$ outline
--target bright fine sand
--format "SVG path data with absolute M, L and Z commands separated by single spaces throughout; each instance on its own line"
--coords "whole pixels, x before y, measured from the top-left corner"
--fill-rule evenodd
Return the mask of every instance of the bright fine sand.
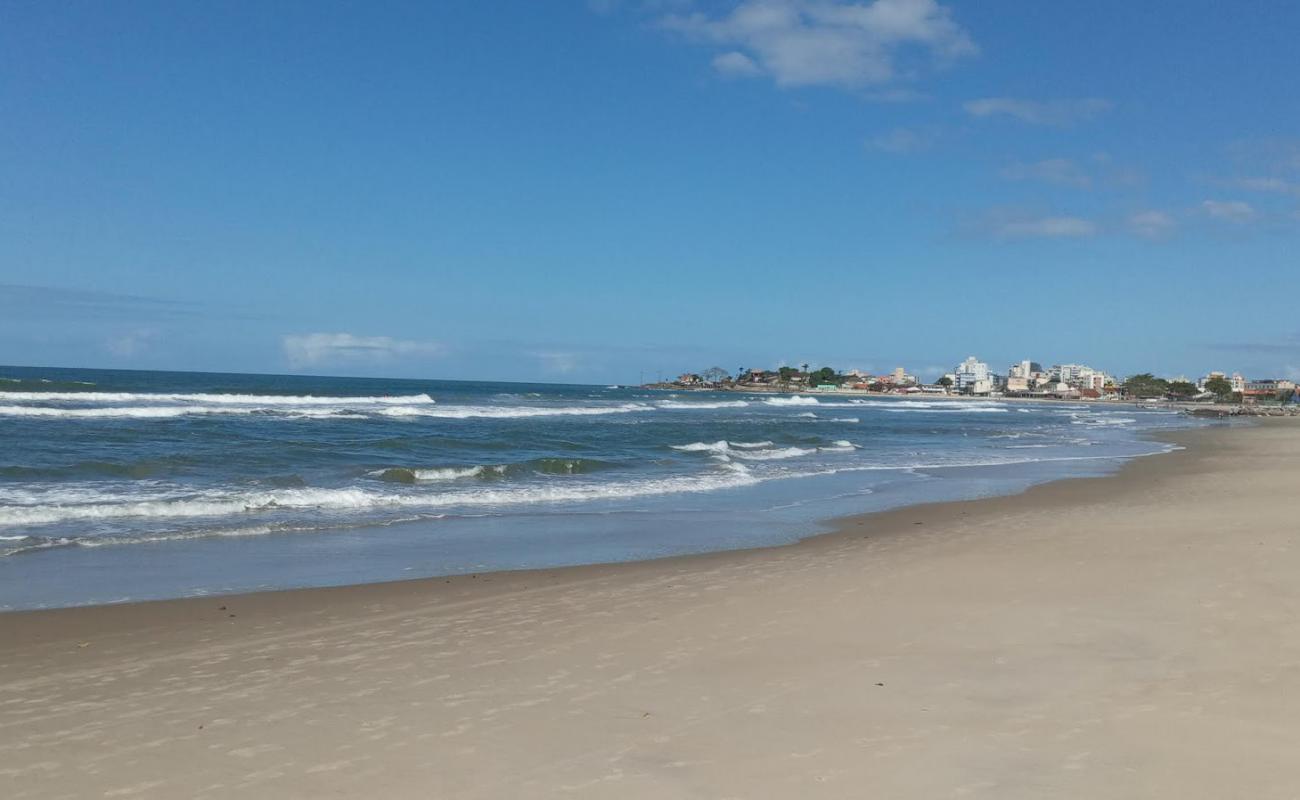
M 1295 420 L 1178 433 L 1187 450 L 1134 461 L 1116 477 L 1059 482 L 1016 497 L 921 507 L 845 520 L 840 531 L 792 546 L 640 563 L 56 611 L 0 614 L 0 794 L 7 798 L 105 797 L 632 798 L 1300 798 L 1300 427 Z

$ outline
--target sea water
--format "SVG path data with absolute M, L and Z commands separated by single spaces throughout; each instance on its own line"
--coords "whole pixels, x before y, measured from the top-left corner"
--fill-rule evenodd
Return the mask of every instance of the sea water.
M 1150 433 L 1194 423 L 1184 416 L 1122 405 L 846 396 L 671 392 L 623 387 L 0 367 L 0 609 L 35 608 L 639 559 L 788 542 L 819 531 L 831 517 L 924 502 L 1013 493 L 1046 480 L 1111 472 L 1125 460 L 1166 451 Z

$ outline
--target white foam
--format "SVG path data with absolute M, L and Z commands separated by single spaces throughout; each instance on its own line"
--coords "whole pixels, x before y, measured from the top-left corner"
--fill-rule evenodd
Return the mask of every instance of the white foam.
M 672 449 L 688 452 L 701 452 L 724 453 L 730 452 L 732 448 L 747 449 L 767 448 L 773 446 L 773 442 L 769 441 L 747 442 L 732 442 L 724 440 L 713 442 L 695 442 L 684 445 L 672 446 Z
M 137 393 L 115 392 L 0 392 L 0 398 L 16 403 L 39 402 L 70 402 L 87 404 L 96 403 L 191 403 L 224 405 L 289 406 L 318 405 L 341 406 L 433 404 L 435 400 L 427 394 L 399 396 L 359 396 L 263 395 L 212 393 Z
M 1077 418 L 1072 420 L 1071 424 L 1092 427 L 1098 427 L 1121 426 L 1134 424 L 1138 421 L 1132 418 L 1112 417 L 1097 417 L 1095 418 Z
M 435 468 L 419 469 L 389 468 L 371 471 L 368 474 L 374 477 L 382 477 L 391 472 L 408 472 L 415 481 L 426 482 L 448 481 L 478 476 L 489 470 L 501 472 L 502 467 L 486 467 L 480 466 L 461 468 Z
M 776 397 L 768 398 L 763 401 L 766 404 L 776 406 L 800 406 L 819 405 L 820 401 L 814 397 L 796 396 L 790 397 Z
M 424 405 L 376 405 L 369 407 L 340 406 L 332 408 L 322 406 L 308 407 L 280 407 L 200 405 L 110 406 L 75 408 L 17 405 L 0 405 L 0 416 L 38 417 L 56 419 L 107 418 L 163 419 L 190 416 L 227 415 L 274 415 L 280 417 L 319 419 L 366 419 L 374 415 L 393 417 L 476 418 L 496 418 L 500 419 L 557 416 L 579 416 L 617 414 L 650 410 L 650 406 L 639 404 L 625 404 L 617 406 L 546 407 L 542 406 L 442 406 L 431 403 Z
M 0 407 L 0 416 L 11 416 L 62 419 L 110 418 L 162 419 L 190 416 L 233 415 L 254 415 L 261 414 L 316 419 L 366 419 L 367 415 L 343 408 L 334 409 L 316 408 L 279 408 L 248 406 L 210 406 L 202 405 L 186 406 L 182 405 L 164 406 L 107 406 L 84 408 L 62 408 L 38 406 L 4 405 Z
M 722 464 L 716 470 L 700 474 L 605 483 L 536 484 L 503 488 L 481 488 L 441 492 L 420 491 L 386 492 L 357 488 L 319 489 L 295 489 L 266 492 L 211 492 L 178 500 L 134 501 L 106 494 L 100 502 L 90 504 L 0 508 L 0 526 L 37 525 L 64 522 L 132 518 L 164 518 L 175 519 L 217 517 L 245 514 L 272 514 L 285 511 L 319 510 L 348 512 L 388 507 L 437 508 L 499 506 L 543 503 L 612 500 L 676 493 L 700 493 L 754 484 L 760 480 L 739 464 Z
M 748 407 L 749 402 L 741 400 L 735 401 L 689 402 L 667 400 L 655 403 L 656 407 L 668 410 L 701 410 Z
M 748 460 L 782 460 L 807 455 L 815 452 L 817 450 L 793 447 L 785 448 L 763 449 L 743 451 L 734 451 L 729 454 L 733 457 Z
M 684 445 L 678 445 L 672 446 L 672 449 L 688 452 L 705 452 L 724 453 L 730 450 L 730 444 L 724 440 L 709 443 L 701 442 L 695 442 Z
M 471 418 L 521 418 L 555 416 L 590 416 L 639 412 L 652 410 L 651 406 L 638 403 L 628 403 L 615 406 L 573 406 L 569 407 L 523 406 L 450 406 L 441 405 L 428 407 L 405 406 L 377 409 L 374 413 L 386 416 L 401 417 L 413 416 L 462 419 Z

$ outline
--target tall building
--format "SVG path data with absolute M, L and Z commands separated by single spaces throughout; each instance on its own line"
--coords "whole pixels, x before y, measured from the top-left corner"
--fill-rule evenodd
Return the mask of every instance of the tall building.
M 894 369 L 892 375 L 894 385 L 899 386 L 910 386 L 918 383 L 917 378 L 913 375 L 906 373 L 905 369 L 901 366 Z
M 957 391 L 967 394 L 987 394 L 993 390 L 993 384 L 990 371 L 987 363 L 979 361 L 975 356 L 970 356 L 954 369 L 955 385 Z
M 1036 373 L 1042 373 L 1042 367 L 1040 363 L 1027 360 L 1022 360 L 1020 363 L 1014 364 L 1008 369 L 1008 378 L 1020 378 L 1028 380 Z

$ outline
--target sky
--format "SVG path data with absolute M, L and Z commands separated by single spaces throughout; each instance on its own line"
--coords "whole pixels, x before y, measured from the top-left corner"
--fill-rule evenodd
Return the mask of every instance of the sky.
M 563 0 L 505 3 L 0 2 L 0 364 L 604 383 L 646 380 L 692 370 L 804 364 L 882 372 L 901 365 L 930 379 L 972 354 L 1001 369 L 1022 359 L 1194 377 L 1216 369 L 1259 377 L 1300 377 L 1300 201 L 1299 4 L 1210 2 L 899 0 Z

